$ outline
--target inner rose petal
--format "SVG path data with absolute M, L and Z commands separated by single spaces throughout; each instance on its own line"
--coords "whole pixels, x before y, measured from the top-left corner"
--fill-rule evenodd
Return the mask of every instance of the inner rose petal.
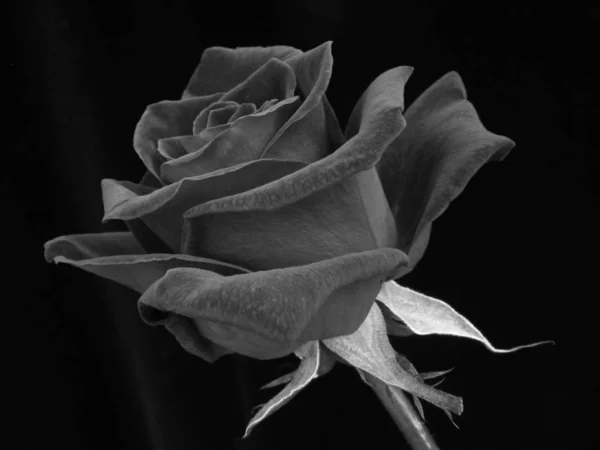
M 215 109 L 209 112 L 207 124 L 207 128 L 215 127 L 216 126 L 226 124 L 234 113 L 238 111 L 240 105 L 230 105 L 221 108 Z
M 219 101 L 209 105 L 200 112 L 193 122 L 192 130 L 194 135 L 198 134 L 208 126 L 209 114 L 214 110 L 220 109 L 229 106 L 233 106 L 238 107 L 239 105 L 234 101 Z
M 264 101 L 275 98 L 284 100 L 293 96 L 296 85 L 296 77 L 292 68 L 284 62 L 278 59 L 272 59 L 256 71 L 246 80 L 225 94 L 220 101 L 228 101 L 232 100 L 241 103 L 245 103 L 262 104 Z
M 225 124 L 205 129 L 196 135 L 188 135 L 178 136 L 162 139 L 158 141 L 158 152 L 164 156 L 169 160 L 173 160 L 178 159 L 188 154 L 193 153 L 199 150 L 224 131 L 230 127 L 230 124 Z
M 231 124 L 226 124 L 229 128 L 221 133 L 205 146 L 196 152 L 185 155 L 179 159 L 167 161 L 160 169 L 161 177 L 171 183 L 175 182 L 181 179 L 207 173 L 227 167 L 258 159 L 267 144 L 280 127 L 285 123 L 298 107 L 298 97 L 293 97 L 280 102 L 265 111 L 242 117 Z M 188 141 L 193 141 L 195 137 L 190 137 Z
M 275 99 L 270 99 L 265 101 L 259 108 L 257 111 L 257 112 L 261 112 L 265 111 L 270 108 L 278 102 L 278 100 L 274 98 Z
M 239 107 L 237 111 L 229 118 L 228 123 L 232 123 L 233 122 L 239 118 L 252 114 L 256 112 L 256 107 L 254 104 L 250 103 L 244 103 L 239 106 Z
M 272 46 L 268 47 L 245 47 L 233 49 L 222 47 L 213 47 L 206 49 L 202 55 L 201 61 L 195 70 L 183 94 L 183 98 L 205 95 L 215 92 L 227 92 L 242 82 L 272 58 L 286 60 L 303 52 L 295 48 L 287 46 Z

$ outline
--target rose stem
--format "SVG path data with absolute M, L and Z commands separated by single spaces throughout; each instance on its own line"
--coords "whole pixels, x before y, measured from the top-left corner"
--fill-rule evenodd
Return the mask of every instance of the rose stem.
M 363 371 L 365 378 L 389 413 L 396 424 L 400 429 L 413 450 L 440 450 L 418 414 L 413 407 L 404 393 L 398 388 L 390 388 L 387 384 L 375 377 Z

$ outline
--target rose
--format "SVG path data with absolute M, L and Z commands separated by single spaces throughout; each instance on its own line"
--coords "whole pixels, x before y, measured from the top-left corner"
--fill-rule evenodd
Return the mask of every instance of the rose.
M 404 112 L 403 88 L 413 68 L 397 66 L 373 80 L 353 109 L 343 135 L 325 95 L 332 69 L 331 42 L 307 52 L 288 47 L 207 49 L 180 100 L 150 104 L 136 128 L 133 145 L 149 171 L 139 183 L 103 179 L 104 220 L 123 219 L 131 232 L 73 235 L 56 238 L 45 245 L 48 261 L 65 262 L 126 285 L 142 294 L 138 303 L 141 318 L 151 325 L 164 324 L 186 350 L 211 362 L 225 353 L 235 352 L 262 359 L 278 358 L 294 351 L 304 343 L 354 333 L 367 315 L 383 282 L 401 276 L 413 268 L 426 249 L 432 223 L 459 194 L 476 171 L 490 158 L 504 157 L 514 144 L 510 139 L 489 132 L 482 126 L 457 73 L 451 72 L 434 83 Z

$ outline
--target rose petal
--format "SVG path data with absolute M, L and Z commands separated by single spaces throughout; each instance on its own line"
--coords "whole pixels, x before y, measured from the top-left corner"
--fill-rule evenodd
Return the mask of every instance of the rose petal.
M 279 100 L 277 99 L 271 99 L 266 101 L 258 108 L 257 112 L 261 112 L 265 111 L 275 105 Z
M 143 321 L 150 326 L 164 326 L 175 338 L 185 351 L 210 363 L 214 362 L 222 356 L 233 353 L 229 350 L 217 344 L 212 342 L 205 337 L 201 335 L 189 318 L 173 313 L 165 313 L 138 303 L 138 311 Z
M 151 172 L 147 170 L 141 180 L 139 184 L 149 187 L 157 189 L 163 187 L 164 183 L 158 177 L 154 176 Z
M 480 331 L 476 329 L 468 319 L 458 313 L 449 305 L 442 301 L 399 285 L 393 281 L 385 282 L 376 300 L 385 304 L 393 314 L 401 320 L 415 333 L 419 335 L 439 334 L 470 338 L 479 341 L 492 351 L 498 353 L 508 353 L 550 342 L 548 341 L 519 346 L 506 350 L 494 348 Z
M 224 124 L 215 127 L 207 128 L 194 135 L 177 136 L 159 140 L 158 151 L 162 154 L 168 155 L 168 159 L 169 161 L 180 158 L 198 151 L 207 144 L 217 137 L 221 133 L 229 128 L 231 124 Z
M 265 149 L 262 157 L 267 157 L 298 160 L 308 163 L 315 162 L 327 155 L 332 149 L 332 139 L 329 135 L 329 128 L 336 126 L 330 121 L 335 120 L 335 115 L 331 116 L 332 111 L 328 110 L 326 115 L 322 101 L 331 76 L 333 61 L 331 53 L 331 42 L 329 41 L 314 49 L 291 58 L 287 62 L 294 70 L 300 90 L 305 95 L 305 100 L 300 107 L 288 121 L 277 133 Z
M 324 339 L 350 333 L 357 329 L 367 314 L 385 277 L 399 265 L 406 262 L 406 256 L 398 250 L 389 248 L 344 255 L 336 258 L 307 265 L 224 277 L 214 275 L 206 271 L 187 268 L 178 268 L 170 270 L 141 296 L 140 302 L 152 307 L 177 313 L 192 318 L 202 335 L 232 351 L 260 359 L 271 359 L 284 356 L 308 341 Z
M 325 115 L 328 132 L 328 134 L 331 140 L 331 153 L 337 149 L 344 144 L 346 140 L 340 126 L 339 122 L 335 113 L 325 94 L 322 101 Z
M 132 232 L 135 238 L 147 253 L 166 253 L 164 254 L 172 253 L 173 251 L 151 228 L 147 226 L 141 218 L 135 218 L 133 219 L 124 221 L 130 232 Z M 150 171 L 146 171 L 139 183 L 140 185 L 154 189 L 159 189 L 163 187 L 162 181 L 152 175 Z
M 176 136 L 159 140 L 158 143 L 158 152 L 166 157 L 167 161 L 178 159 L 184 156 L 199 150 L 224 131 L 229 128 L 230 124 L 221 125 L 201 130 L 198 134 L 190 135 Z
M 130 219 L 125 222 L 129 230 L 147 253 L 157 253 L 170 254 L 174 252 L 174 249 L 170 248 L 168 244 L 161 239 L 141 218 Z
M 170 269 L 180 267 L 188 267 L 221 273 L 227 275 L 249 272 L 247 269 L 231 264 L 209 259 L 180 254 L 146 254 L 131 232 L 111 232 L 94 234 L 78 234 L 58 237 L 45 243 L 45 257 L 48 262 L 66 263 L 128 287 L 140 293 L 144 292 L 150 285 L 163 276 Z
M 228 125 L 226 129 L 200 150 L 177 159 L 169 161 L 161 166 L 161 178 L 171 183 L 176 182 L 184 178 L 197 176 L 258 159 L 264 148 L 272 137 L 281 126 L 291 115 L 297 107 L 298 97 L 292 97 L 280 102 L 263 112 L 245 116 Z
M 324 340 L 323 344 L 346 361 L 350 365 L 370 374 L 389 385 L 394 386 L 413 394 L 437 406 L 461 415 L 463 406 L 460 398 L 438 390 L 424 383 L 401 366 L 396 359 L 397 354 L 389 342 L 382 313 L 375 302 L 368 315 L 357 331 L 353 334 Z
M 347 253 L 364 251 L 369 249 L 395 246 L 395 224 L 381 188 L 377 189 L 378 178 L 374 169 L 351 176 L 308 197 L 272 210 L 257 209 L 222 212 L 185 219 L 183 230 L 182 247 L 184 253 L 202 255 L 246 266 L 254 270 L 265 270 L 306 264 L 335 257 Z
M 320 354 L 320 344 L 316 341 L 305 343 L 296 353 L 301 355 L 301 362 L 296 371 L 292 374 L 288 384 L 275 396 L 271 400 L 261 407 L 259 411 L 252 418 L 247 426 L 243 438 L 248 437 L 253 428 L 288 402 L 314 379 L 318 377 L 319 364 L 321 359 Z
M 207 127 L 208 128 L 217 126 L 227 124 L 235 112 L 237 112 L 240 106 L 241 105 L 231 105 L 212 110 L 209 114 L 208 118 Z
M 239 107 L 237 111 L 232 115 L 228 121 L 228 123 L 232 123 L 233 122 L 239 118 L 252 114 L 256 112 L 256 107 L 254 104 L 250 103 L 244 103 L 239 106 Z
M 204 51 L 199 64 L 195 70 L 183 94 L 183 98 L 195 96 L 202 96 L 219 92 L 227 92 L 245 80 L 254 72 L 273 58 L 284 60 L 302 53 L 300 50 L 286 46 L 273 46 L 271 47 L 241 47 L 234 49 L 219 47 L 211 47 Z
M 221 92 L 210 96 L 192 98 L 187 100 L 173 101 L 164 101 L 152 104 L 147 107 L 136 127 L 134 134 L 134 148 L 150 172 L 160 179 L 160 165 L 167 159 L 158 152 L 158 140 L 175 136 L 192 134 L 192 127 L 194 119 L 201 111 L 221 97 Z
M 183 213 L 193 206 L 217 198 L 243 192 L 287 175 L 303 167 L 303 163 L 292 161 L 283 161 L 272 159 L 264 159 L 225 169 L 202 176 L 184 179 L 157 190 L 127 181 L 118 181 L 110 179 L 102 180 L 103 201 L 105 214 L 102 221 L 113 220 L 129 220 L 141 218 L 147 226 L 175 252 L 179 252 L 181 239 L 181 230 L 183 223 Z
M 377 121 L 379 116 L 383 111 L 395 108 L 401 111 L 404 111 L 404 88 L 414 69 L 409 66 L 400 66 L 389 70 L 380 75 L 370 84 L 354 107 L 346 127 L 345 136 L 348 139 L 356 135 L 360 129 L 371 127 L 371 122 Z
M 398 229 L 398 248 L 408 252 L 428 225 L 444 211 L 448 205 L 464 188 L 470 179 L 484 163 L 494 156 L 504 157 L 515 143 L 504 136 L 495 135 L 484 128 L 472 104 L 466 100 L 466 93 L 462 82 L 457 73 L 451 72 L 436 82 L 419 97 L 406 111 L 407 127 L 399 137 L 387 148 L 377 166 L 388 201 L 395 215 Z
M 205 107 L 198 115 L 193 121 L 192 129 L 192 133 L 196 135 L 202 132 L 208 125 L 209 115 L 213 110 L 228 106 L 233 106 L 237 108 L 239 105 L 234 101 L 225 101 L 221 100 L 213 103 Z M 191 134 L 190 132 L 185 134 Z
M 230 275 L 248 272 L 247 269 L 218 261 L 179 254 L 146 254 L 130 232 L 112 232 L 97 234 L 81 234 L 57 237 L 45 243 L 45 257 L 48 262 L 66 263 L 133 289 L 137 292 L 142 293 L 170 269 L 178 267 L 189 267 L 206 271 L 212 271 L 224 275 Z M 151 325 L 163 325 L 174 335 L 185 350 L 209 362 L 213 362 L 220 357 L 231 352 L 213 343 L 199 334 L 188 318 L 171 313 L 161 315 L 141 314 L 146 316 L 145 322 Z
M 251 190 L 198 205 L 186 212 L 182 246 L 184 253 L 199 254 L 227 260 L 258 270 L 304 264 L 350 252 L 362 251 L 370 248 L 395 246 L 395 225 L 376 173 L 369 171 L 379 159 L 379 155 L 402 130 L 405 123 L 399 105 L 383 94 L 374 98 L 358 113 L 365 118 L 358 133 L 332 154 L 285 177 Z
M 157 152 L 164 157 L 166 161 L 176 159 L 188 153 L 180 141 L 186 136 L 175 136 L 163 139 L 159 139 L 157 143 Z
M 260 104 L 267 100 L 275 98 L 281 100 L 289 98 L 293 96 L 296 85 L 296 77 L 293 70 L 287 63 L 275 58 L 273 58 L 258 69 L 242 82 L 223 95 L 222 101 L 234 101 L 238 103 L 247 103 Z

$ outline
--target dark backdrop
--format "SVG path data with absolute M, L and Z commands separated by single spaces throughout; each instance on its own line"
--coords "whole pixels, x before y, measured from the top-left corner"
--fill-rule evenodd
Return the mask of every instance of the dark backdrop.
M 436 224 L 425 259 L 401 283 L 449 302 L 476 324 L 496 346 L 506 347 L 553 338 L 557 344 L 506 355 L 494 355 L 478 344 L 458 338 L 426 337 L 393 341 L 423 371 L 456 367 L 441 387 L 464 398 L 465 410 L 457 431 L 437 408 L 424 406 L 429 426 L 442 449 L 591 449 L 597 440 L 594 417 L 598 395 L 594 370 L 598 293 L 591 288 L 598 275 L 598 196 L 592 181 L 598 174 L 598 71 L 594 62 L 600 10 L 571 2 L 543 9 L 497 1 L 460 6 L 442 2 L 399 1 L 388 7 L 375 1 L 354 3 L 330 0 L 236 4 L 228 2 L 170 1 L 77 2 L 21 0 L 10 13 L 14 52 L 4 62 L 16 78 L 7 87 L 9 101 L 18 100 L 5 111 L 5 132 L 10 136 L 3 153 L 2 189 L 4 237 L 3 302 L 8 308 L 5 368 L 10 381 L 4 385 L 10 422 L 9 443 L 20 449 L 47 447 L 89 449 L 274 449 L 402 448 L 403 439 L 382 407 L 352 369 L 339 365 L 256 429 L 248 440 L 239 442 L 252 408 L 272 396 L 257 387 L 291 369 L 294 357 L 265 363 L 232 356 L 210 365 L 184 352 L 164 329 L 146 327 L 137 316 L 135 292 L 65 265 L 48 265 L 43 258 L 43 242 L 62 234 L 124 230 L 122 223 L 102 224 L 101 178 L 139 180 L 145 170 L 131 146 L 134 127 L 148 103 L 178 98 L 205 47 L 287 44 L 306 50 L 333 39 L 334 73 L 328 95 L 343 125 L 363 89 L 381 72 L 399 64 L 416 67 L 407 87 L 407 104 L 446 71 L 458 70 L 486 128 L 514 139 L 518 145 L 504 162 L 486 165 Z

